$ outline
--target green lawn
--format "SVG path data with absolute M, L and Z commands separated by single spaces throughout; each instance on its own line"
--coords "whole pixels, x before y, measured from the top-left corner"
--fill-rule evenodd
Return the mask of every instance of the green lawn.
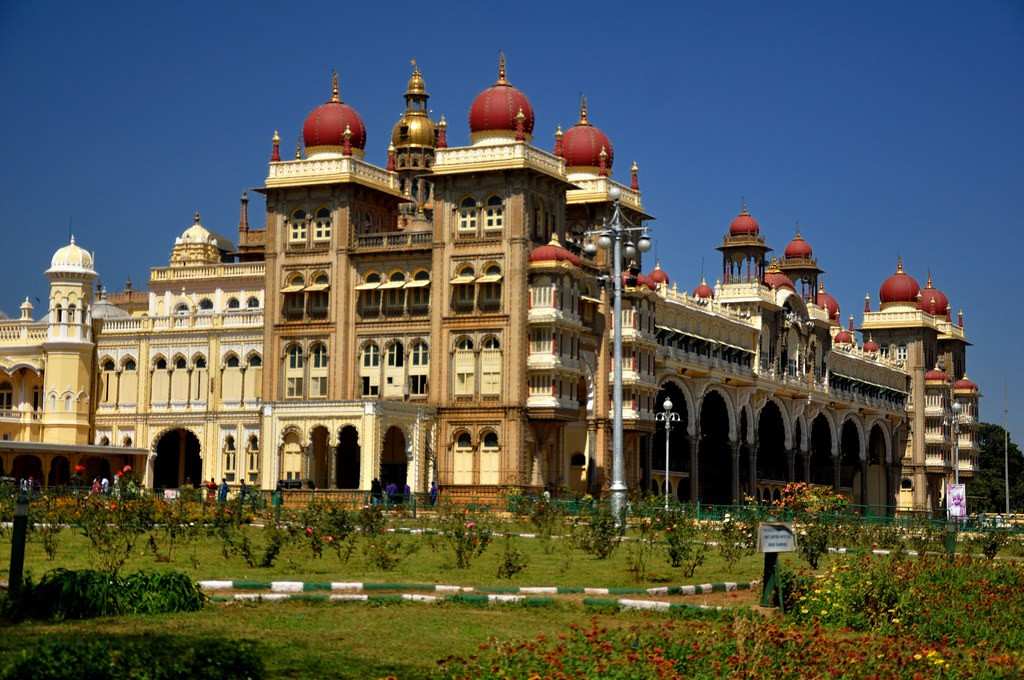
M 401 679 L 429 677 L 438 660 L 449 655 L 470 655 L 488 638 L 514 639 L 531 638 L 542 633 L 552 638 L 571 624 L 589 620 L 580 608 L 568 605 L 541 609 L 516 606 L 477 607 L 461 605 L 410 604 L 375 606 L 358 603 L 332 604 L 290 602 L 286 603 L 211 605 L 198 613 L 112 618 L 54 624 L 24 623 L 6 627 L 0 638 L 0 654 L 4 657 L 46 636 L 80 636 L 160 634 L 247 639 L 259 644 L 270 678 L 376 678 L 393 675 Z M 613 626 L 648 620 L 659 615 L 628 613 L 597 616 L 602 623 Z
M 747 581 L 760 577 L 762 558 L 758 555 L 745 556 L 730 570 L 713 547 L 708 550 L 706 563 L 690 578 L 684 577 L 681 570 L 670 567 L 661 550 L 654 551 L 649 562 L 649 573 L 642 583 L 636 582 L 628 569 L 630 542 L 624 542 L 608 560 L 600 560 L 570 546 L 567 540 L 513 539 L 514 545 L 528 557 L 528 567 L 510 581 L 497 578 L 497 567 L 504 548 L 504 538 L 496 538 L 484 554 L 467 569 L 455 569 L 449 549 L 440 539 L 421 536 L 402 536 L 401 554 L 411 550 L 392 571 L 376 569 L 364 556 L 362 539 L 358 539 L 356 548 L 348 561 L 342 561 L 328 549 L 320 559 L 313 558 L 307 544 L 287 545 L 271 568 L 249 567 L 240 556 L 223 557 L 219 539 L 204 536 L 192 545 L 183 545 L 176 549 L 171 562 L 158 562 L 148 548 L 145 540 L 140 540 L 124 571 L 173 568 L 185 571 L 198 580 L 210 579 L 259 580 L 287 579 L 313 581 L 420 582 L 474 586 L 499 585 L 611 587 L 642 585 L 674 585 L 720 581 Z M 86 568 L 95 566 L 90 544 L 77 530 L 67 529 L 61 532 L 56 560 L 48 561 L 38 538 L 32 538 L 27 546 L 26 569 L 37 577 L 55 567 Z M 10 533 L 6 532 L 0 540 L 0 577 L 6 577 L 10 552 Z M 247 528 L 256 546 L 262 543 L 261 529 Z M 786 556 L 786 560 L 798 561 L 795 556 Z

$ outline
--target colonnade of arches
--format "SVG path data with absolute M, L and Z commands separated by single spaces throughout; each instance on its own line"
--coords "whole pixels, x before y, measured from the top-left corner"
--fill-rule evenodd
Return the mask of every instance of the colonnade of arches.
M 369 478 L 378 478 L 383 488 L 393 483 L 400 491 L 407 484 L 414 486 L 408 472 L 411 465 L 408 454 L 408 440 L 402 427 L 392 426 L 387 429 L 382 440 L 379 468 L 363 480 L 363 454 L 359 431 L 355 426 L 347 425 L 340 428 L 337 434 L 337 444 L 331 446 L 330 431 L 326 426 L 318 425 L 309 430 L 309 445 L 303 445 L 300 432 L 296 429 L 287 430 L 284 434 L 280 451 L 280 479 L 287 482 L 295 482 L 321 489 L 366 489 L 369 485 Z
M 854 505 L 867 506 L 864 511 L 882 515 L 893 511 L 896 493 L 891 436 L 886 424 L 878 418 L 865 424 L 856 413 L 837 414 L 829 409 L 807 415 L 791 415 L 785 402 L 769 396 L 756 408 L 748 401 L 737 408 L 734 393 L 713 384 L 696 399 L 685 386 L 671 379 L 663 383 L 656 398 L 655 411 L 660 414 L 665 397 L 672 399 L 673 411 L 680 416 L 669 435 L 668 492 L 679 501 L 709 504 L 733 504 L 751 500 L 768 503 L 779 498 L 782 488 L 789 482 L 804 482 L 831 487 L 848 496 Z M 665 431 L 661 422 L 651 440 L 649 469 L 644 471 L 645 487 L 655 494 L 665 494 Z

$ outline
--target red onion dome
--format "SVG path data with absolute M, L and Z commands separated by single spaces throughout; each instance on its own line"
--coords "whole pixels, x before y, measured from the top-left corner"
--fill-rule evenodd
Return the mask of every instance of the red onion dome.
M 553 234 L 551 239 L 548 244 L 536 247 L 530 252 L 529 259 L 530 262 L 560 262 L 565 261 L 577 266 L 581 264 L 579 257 L 571 252 L 560 244 L 556 234 Z
M 777 261 L 773 260 L 770 265 L 764 276 L 764 280 L 767 285 L 773 289 L 787 288 L 795 292 L 795 286 L 791 279 L 783 272 L 779 268 Z
M 917 303 L 920 290 L 918 282 L 911 276 L 905 273 L 903 269 L 902 258 L 898 258 L 897 271 L 885 280 L 880 287 L 879 296 L 881 303 Z
M 820 307 L 826 310 L 829 320 L 838 323 L 838 319 L 840 314 L 840 307 L 836 299 L 830 294 L 825 291 L 823 282 L 819 281 L 819 285 L 815 303 Z
M 567 167 L 599 167 L 602 163 L 600 155 L 603 148 L 607 155 L 603 162 L 606 170 L 610 172 L 613 163 L 614 153 L 611 141 L 600 129 L 592 125 L 588 119 L 588 110 L 586 98 L 581 98 L 579 121 L 565 133 L 562 140 L 562 155 Z
M 925 373 L 925 378 L 926 382 L 947 382 L 948 378 L 945 372 L 937 368 L 935 368 L 930 370 Z
M 977 392 L 979 388 L 977 384 L 968 378 L 966 373 L 963 378 L 955 382 L 953 386 L 955 390 L 970 391 Z
M 750 215 L 745 203 L 743 203 L 741 211 L 736 218 L 734 218 L 730 225 L 729 232 L 731 236 L 748 235 L 755 235 L 759 234 L 759 225 L 756 219 Z
M 714 291 L 712 287 L 707 284 L 706 280 L 702 277 L 700 284 L 693 290 L 693 296 L 700 299 L 714 299 Z
M 671 282 L 668 275 L 660 266 L 660 262 L 656 262 L 654 269 L 647 276 L 648 279 L 658 285 L 667 285 Z
M 933 316 L 946 316 L 949 306 L 949 302 L 947 296 L 940 290 L 934 288 L 931 274 L 929 273 L 925 288 L 921 292 L 921 297 L 918 303 L 918 308 Z
M 794 237 L 785 248 L 784 253 L 784 257 L 788 259 L 808 259 L 812 257 L 813 253 L 812 249 L 809 243 L 804 239 L 798 230 Z
M 876 353 L 880 350 L 880 345 L 871 338 L 864 342 L 863 349 L 865 352 Z
M 363 150 L 366 144 L 366 129 L 361 117 L 355 109 L 342 102 L 339 95 L 338 78 L 336 72 L 332 76 L 332 95 L 330 100 L 313 110 L 307 117 L 303 126 L 304 143 L 307 149 L 326 146 L 342 146 L 346 127 L 351 131 L 350 142 L 352 148 Z
M 833 344 L 838 344 L 853 345 L 854 343 L 853 333 L 845 329 L 842 329 L 833 337 Z
M 524 115 L 523 129 L 524 135 L 531 135 L 534 127 L 535 118 L 532 106 L 526 95 L 509 83 L 506 78 L 505 59 L 503 53 L 499 59 L 499 73 L 497 82 L 477 95 L 472 104 L 469 115 L 470 130 L 474 133 L 492 131 L 516 131 L 516 116 L 521 109 Z

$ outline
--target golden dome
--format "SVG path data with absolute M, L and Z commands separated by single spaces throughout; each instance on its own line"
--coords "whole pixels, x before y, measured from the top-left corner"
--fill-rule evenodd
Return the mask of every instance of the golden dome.
M 408 82 L 407 87 L 406 96 L 414 95 L 423 96 L 428 96 L 426 91 L 425 82 L 414 58 L 411 62 L 413 67 L 413 72 Z
M 435 144 L 435 128 L 434 124 L 425 113 L 414 111 L 407 111 L 400 118 L 393 128 L 392 137 L 392 142 L 397 149 L 412 147 L 426 147 L 433 148 Z

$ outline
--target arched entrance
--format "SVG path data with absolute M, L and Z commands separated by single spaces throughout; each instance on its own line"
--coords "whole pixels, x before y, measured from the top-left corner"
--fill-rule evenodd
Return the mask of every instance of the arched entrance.
M 398 426 L 392 426 L 387 431 L 384 439 L 381 460 L 381 482 L 385 490 L 389 484 L 395 484 L 401 494 L 407 482 L 407 469 L 408 465 L 406 453 L 406 442 L 404 434 Z
M 854 504 L 861 505 L 865 503 L 862 495 L 861 482 L 860 439 L 857 427 L 851 420 L 846 420 L 842 426 L 840 441 L 840 487 L 849 492 Z
M 758 481 L 768 481 L 783 482 L 788 481 L 788 467 L 785 446 L 785 430 L 782 413 L 777 405 L 772 401 L 768 401 L 761 410 L 758 420 L 758 436 L 757 475 Z
M 52 459 L 49 473 L 47 481 L 47 485 L 51 487 L 68 485 L 70 481 L 70 464 L 68 459 L 63 456 L 57 456 Z
M 703 504 L 728 504 L 734 501 L 731 490 L 732 465 L 729 438 L 729 413 L 723 398 L 715 391 L 710 391 L 703 398 L 700 414 L 700 433 L 698 469 L 699 481 L 698 498 Z
M 879 425 L 875 424 L 871 429 L 868 437 L 867 498 L 868 511 L 874 515 L 888 515 L 890 503 L 888 485 L 888 469 L 886 463 L 886 448 L 884 435 Z
M 834 469 L 831 451 L 832 445 L 831 431 L 827 420 L 824 415 L 819 415 L 814 420 L 811 427 L 810 476 L 810 482 L 814 484 L 827 485 L 832 486 L 834 479 Z
M 85 479 L 90 482 L 95 479 L 110 479 L 111 475 L 111 465 L 108 459 L 95 456 L 89 456 L 82 463 L 85 467 Z
M 322 489 L 327 487 L 329 476 L 328 444 L 329 432 L 327 428 L 322 426 L 317 426 L 312 429 L 310 434 L 312 446 L 312 469 L 309 476 L 316 488 Z
M 11 476 L 18 480 L 31 478 L 34 484 L 38 482 L 41 486 L 43 482 L 43 469 L 41 460 L 37 456 L 24 454 L 15 457 L 12 466 Z
M 335 451 L 335 484 L 338 489 L 360 489 L 360 474 L 361 452 L 358 430 L 353 426 L 346 426 L 339 432 L 339 443 Z
M 202 480 L 202 464 L 199 440 L 194 434 L 184 428 L 177 428 L 163 434 L 157 444 L 154 466 L 154 489 L 186 487 L 196 487 Z
M 671 399 L 673 412 L 679 415 L 679 420 L 673 423 L 669 443 L 670 495 L 673 487 L 678 488 L 677 497 L 681 501 L 689 501 L 689 482 L 676 476 L 684 473 L 688 477 L 690 473 L 690 439 L 687 433 L 688 413 L 688 406 L 681 389 L 673 382 L 666 382 L 657 393 L 655 404 L 655 413 L 662 413 L 665 398 Z M 665 429 L 660 422 L 653 436 L 652 451 L 652 474 L 660 473 L 663 478 L 665 469 Z M 664 494 L 664 482 L 654 486 L 654 492 L 659 495 Z

